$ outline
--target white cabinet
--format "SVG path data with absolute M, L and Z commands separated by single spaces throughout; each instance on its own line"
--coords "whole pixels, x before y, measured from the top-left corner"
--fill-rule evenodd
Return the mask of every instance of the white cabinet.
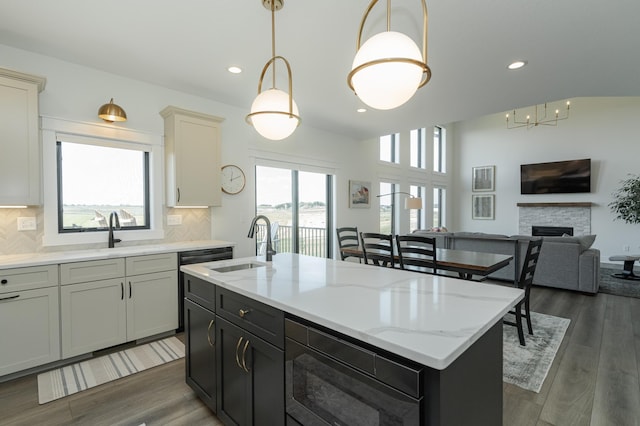
M 178 326 L 177 253 L 166 253 L 164 254 L 148 255 L 64 264 L 60 265 L 61 287 L 61 301 L 62 357 L 67 358 L 168 331 L 175 330 Z
M 58 284 L 58 265 L 9 269 L 0 271 L 0 376 L 52 362 L 60 359 Z
M 41 160 L 39 136 L 39 130 L 38 93 L 43 90 L 46 78 L 21 73 L 6 69 L 0 68 L 0 205 L 41 205 L 40 194 L 40 176 Z
M 218 117 L 186 110 L 172 106 L 168 106 L 159 113 L 164 117 L 165 129 L 165 168 L 168 206 L 219 206 L 221 202 L 221 173 L 220 150 L 221 142 L 220 123 L 225 119 Z

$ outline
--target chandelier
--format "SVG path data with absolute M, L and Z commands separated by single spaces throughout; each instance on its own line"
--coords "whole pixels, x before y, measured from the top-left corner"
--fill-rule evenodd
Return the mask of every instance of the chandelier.
M 558 121 L 565 120 L 569 117 L 570 104 L 567 100 L 563 115 L 560 114 L 560 110 L 556 109 L 554 114 L 547 117 L 548 107 L 546 102 L 542 106 L 538 105 L 534 106 L 533 117 L 531 114 L 527 114 L 524 121 L 518 120 L 515 109 L 513 112 L 513 119 L 510 121 L 510 115 L 506 113 L 506 119 L 507 129 L 512 129 L 524 127 L 528 129 L 539 126 L 556 126 Z
M 262 0 L 263 6 L 271 11 L 272 37 L 272 57 L 265 65 L 260 76 L 258 88 L 258 95 L 252 103 L 251 112 L 246 117 L 247 123 L 253 126 L 260 135 L 271 140 L 283 140 L 292 134 L 300 123 L 298 108 L 292 97 L 292 76 L 290 64 L 284 57 L 276 55 L 275 42 L 275 11 L 281 9 L 284 5 L 284 0 Z M 276 60 L 284 61 L 288 74 L 288 93 L 276 88 Z M 272 67 L 272 88 L 262 92 L 262 85 L 268 67 Z
M 425 0 L 421 0 L 422 6 L 423 29 L 422 52 L 413 40 L 403 33 L 391 31 L 391 0 L 387 0 L 386 22 L 387 26 L 386 30 L 371 37 L 361 47 L 361 40 L 364 25 L 369 14 L 379 0 L 372 0 L 365 12 L 360 25 L 356 46 L 357 52 L 352 65 L 352 71 L 348 74 L 347 81 L 349 86 L 363 102 L 373 108 L 383 110 L 389 110 L 400 106 L 408 101 L 420 87 L 424 86 L 431 79 L 431 71 L 427 64 L 427 9 Z

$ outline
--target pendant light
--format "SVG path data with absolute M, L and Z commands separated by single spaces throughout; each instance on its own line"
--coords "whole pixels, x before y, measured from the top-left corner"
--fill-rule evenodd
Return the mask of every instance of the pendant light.
M 275 11 L 282 9 L 285 0 L 262 0 L 263 6 L 271 11 L 272 25 L 272 57 L 265 65 L 260 76 L 258 88 L 258 95 L 252 103 L 251 112 L 247 115 L 246 120 L 249 124 L 253 125 L 257 132 L 267 139 L 274 140 L 283 140 L 293 133 L 301 121 L 296 103 L 293 99 L 292 90 L 292 76 L 290 64 L 284 57 L 275 55 Z M 276 88 L 276 60 L 281 60 L 286 66 L 288 77 L 288 93 Z M 269 67 L 272 67 L 272 88 L 262 91 L 262 86 L 265 74 Z
M 359 30 L 356 48 L 357 52 L 352 65 L 352 70 L 348 76 L 348 85 L 364 103 L 375 109 L 386 110 L 396 108 L 407 102 L 415 93 L 417 89 L 425 85 L 431 79 L 431 71 L 427 64 L 427 10 L 425 0 L 421 0 L 423 12 L 423 43 L 422 52 L 411 38 L 402 33 L 391 31 L 390 25 L 391 11 L 391 0 L 387 0 L 387 30 L 371 37 L 361 47 L 361 40 L 364 25 L 369 14 L 379 0 L 372 0 L 364 14 Z
M 110 102 L 101 106 L 99 109 L 98 114 L 99 118 L 100 118 L 107 122 L 122 122 L 127 120 L 127 115 L 123 108 L 113 102 L 113 98 L 111 98 Z

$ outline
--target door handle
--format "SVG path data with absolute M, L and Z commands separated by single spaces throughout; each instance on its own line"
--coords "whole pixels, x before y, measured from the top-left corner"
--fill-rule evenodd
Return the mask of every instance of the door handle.
M 210 346 L 210 347 L 214 347 L 215 342 L 212 342 L 210 332 L 212 327 L 215 323 L 215 320 L 212 319 L 209 324 L 207 331 L 207 339 Z
M 246 340 L 246 342 L 243 349 L 242 356 L 242 367 L 245 372 L 249 373 L 251 371 L 247 368 L 246 363 L 246 352 L 249 344 L 249 340 Z
M 238 340 L 236 347 L 235 356 L 236 363 L 239 368 L 242 368 L 242 366 L 239 359 L 239 349 L 243 339 L 243 337 L 240 337 Z
M 5 298 L 0 298 L 0 301 L 15 299 L 21 296 L 19 295 L 13 295 L 15 296 L 3 297 Z

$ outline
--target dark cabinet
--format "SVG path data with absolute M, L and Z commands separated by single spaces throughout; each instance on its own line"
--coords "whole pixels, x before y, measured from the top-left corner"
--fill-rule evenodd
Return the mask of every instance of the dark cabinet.
M 216 333 L 215 329 L 216 323 L 215 313 L 188 299 L 184 299 L 185 352 L 186 382 L 196 393 L 203 402 L 215 413 L 216 409 L 216 388 L 217 384 L 216 375 L 216 358 L 215 345 Z
M 238 326 L 219 317 L 216 321 L 216 341 L 218 393 L 217 397 L 218 417 L 227 425 L 285 425 L 284 388 L 284 351 Z

